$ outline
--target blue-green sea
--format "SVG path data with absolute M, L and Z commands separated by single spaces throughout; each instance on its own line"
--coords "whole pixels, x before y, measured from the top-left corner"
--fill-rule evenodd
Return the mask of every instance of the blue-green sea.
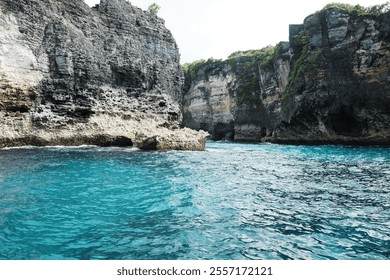
M 390 149 L 376 147 L 308 146 L 294 146 L 267 144 L 243 144 L 219 142 L 208 142 L 206 152 L 144 152 L 129 148 L 61 147 L 0 149 L 0 259 L 83 259 L 137 260 L 206 259 L 311 259 L 390 259 Z

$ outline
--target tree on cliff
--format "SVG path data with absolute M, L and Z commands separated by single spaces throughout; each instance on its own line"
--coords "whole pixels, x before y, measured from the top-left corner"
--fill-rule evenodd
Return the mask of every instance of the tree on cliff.
M 380 5 L 376 5 L 372 6 L 367 9 L 367 12 L 371 14 L 378 15 L 382 13 L 385 13 L 390 11 L 390 3 L 388 2 L 385 3 Z
M 152 3 L 148 8 L 148 11 L 151 13 L 156 15 L 159 11 L 161 7 L 157 4 L 156 3 Z

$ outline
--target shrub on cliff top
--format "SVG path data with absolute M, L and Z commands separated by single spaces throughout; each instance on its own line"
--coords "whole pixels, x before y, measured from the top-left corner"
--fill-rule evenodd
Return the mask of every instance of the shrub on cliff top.
M 388 12 L 390 11 L 390 3 L 388 2 L 385 3 L 381 5 L 375 5 L 368 8 L 367 9 L 367 13 L 377 15 Z
M 202 67 L 212 63 L 219 62 L 223 61 L 220 59 L 209 58 L 208 60 L 201 59 L 199 60 L 194 61 L 190 63 L 187 63 L 183 65 L 183 69 L 184 71 L 192 76 L 195 76 Z
M 377 15 L 390 11 L 390 6 L 389 2 L 387 2 L 381 5 L 376 5 L 368 7 L 364 7 L 358 4 L 359 5 L 354 5 L 343 3 L 337 3 L 333 2 L 333 3 L 328 4 L 323 8 L 325 9 L 336 8 L 347 12 L 353 14 L 357 15 L 368 14 L 372 14 Z
M 232 53 L 229 57 L 229 59 L 246 56 L 253 56 L 258 58 L 262 67 L 266 67 L 271 65 L 272 60 L 275 53 L 276 47 L 274 46 L 270 46 L 270 45 L 260 49 L 256 50 L 240 51 Z
M 344 3 L 340 3 L 332 2 L 334 3 L 330 3 L 325 6 L 324 9 L 336 8 L 347 12 L 353 14 L 360 15 L 365 13 L 366 12 L 366 8 L 358 4 L 357 5 L 353 5 Z
M 148 8 L 148 11 L 151 13 L 156 15 L 159 11 L 161 7 L 157 4 L 156 3 L 152 3 Z

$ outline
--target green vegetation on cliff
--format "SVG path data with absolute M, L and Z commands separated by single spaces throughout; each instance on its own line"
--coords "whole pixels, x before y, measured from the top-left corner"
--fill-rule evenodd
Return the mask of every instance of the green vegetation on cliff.
M 388 2 L 385 3 L 380 5 L 376 5 L 368 7 L 364 7 L 358 4 L 356 5 L 351 5 L 351 4 L 332 2 L 334 3 L 327 4 L 324 8 L 324 9 L 328 9 L 335 8 L 345 11 L 349 13 L 357 15 L 368 14 L 372 14 L 377 15 L 390 11 L 390 3 Z
M 260 81 L 258 76 L 252 76 L 251 78 L 249 77 L 238 86 L 236 90 L 237 104 L 240 105 L 245 104 L 252 105 L 261 104 L 261 102 L 259 86 Z
M 234 72 L 237 68 L 237 58 L 244 57 L 255 57 L 259 61 L 262 68 L 267 68 L 272 67 L 273 58 L 277 52 L 277 46 L 267 46 L 263 48 L 256 50 L 238 51 L 231 54 L 228 59 L 224 61 L 221 59 L 210 58 L 206 60 L 204 59 L 197 60 L 189 63 L 185 63 L 182 67 L 185 72 L 191 75 L 196 75 L 201 68 L 205 66 L 216 62 L 228 62 Z
M 238 105 L 246 104 L 251 105 L 261 104 L 260 91 L 260 85 L 259 68 L 266 69 L 272 69 L 274 59 L 279 50 L 277 46 L 268 46 L 257 50 L 239 51 L 232 54 L 224 61 L 212 58 L 206 60 L 202 59 L 189 63 L 183 64 L 183 69 L 189 76 L 196 76 L 201 68 L 202 68 L 217 62 L 226 62 L 230 67 L 238 76 L 239 83 L 237 83 L 235 91 Z
M 260 61 L 260 65 L 264 68 L 266 68 L 272 65 L 272 63 L 276 49 L 276 46 L 270 46 L 270 45 L 261 49 L 255 50 L 239 51 L 232 53 L 229 57 L 229 59 L 234 59 L 238 57 L 245 57 L 243 56 L 256 57 Z
M 334 3 L 330 3 L 325 6 L 324 9 L 329 9 L 334 8 L 342 10 L 352 14 L 360 15 L 366 13 L 366 8 L 358 4 L 357 5 L 353 5 L 344 3 L 340 3 L 332 2 Z
M 236 91 L 235 89 L 237 104 L 240 105 L 246 104 L 252 106 L 261 104 L 260 91 L 260 77 L 258 73 L 259 60 L 255 58 L 250 59 L 238 65 L 237 64 L 237 68 L 238 81 Z
M 298 54 L 299 56 L 296 61 L 292 64 L 293 68 L 290 72 L 288 79 L 288 83 L 282 97 L 282 112 L 287 115 L 290 115 L 291 101 L 293 100 L 293 96 L 303 90 L 305 82 L 306 77 L 310 77 L 314 75 L 318 72 L 321 59 L 324 55 L 324 50 L 320 48 L 310 51 L 309 48 L 309 40 L 304 30 L 294 37 L 295 42 L 301 47 L 301 51 Z
M 161 7 L 157 4 L 156 3 L 152 3 L 148 8 L 148 11 L 153 14 L 157 15 L 157 14 L 159 11 Z
M 388 12 L 390 11 L 390 3 L 388 2 L 385 3 L 381 5 L 375 5 L 368 8 L 367 9 L 367 13 L 377 15 Z
M 195 76 L 201 68 L 207 65 L 209 65 L 216 62 L 222 62 L 222 59 L 218 59 L 210 58 L 207 60 L 202 59 L 194 61 L 190 63 L 187 63 L 182 66 L 184 71 L 192 76 Z

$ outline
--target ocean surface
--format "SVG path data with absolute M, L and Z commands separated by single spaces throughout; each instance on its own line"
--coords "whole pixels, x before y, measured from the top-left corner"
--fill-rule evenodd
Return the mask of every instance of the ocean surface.
M 264 144 L 244 144 L 208 142 L 206 152 L 142 152 L 135 149 L 86 147 L 21 148 L 0 150 L 0 259 L 109 259 L 113 260 L 188 259 L 355 259 L 390 259 L 390 150 L 385 148 L 326 146 L 317 147 Z

